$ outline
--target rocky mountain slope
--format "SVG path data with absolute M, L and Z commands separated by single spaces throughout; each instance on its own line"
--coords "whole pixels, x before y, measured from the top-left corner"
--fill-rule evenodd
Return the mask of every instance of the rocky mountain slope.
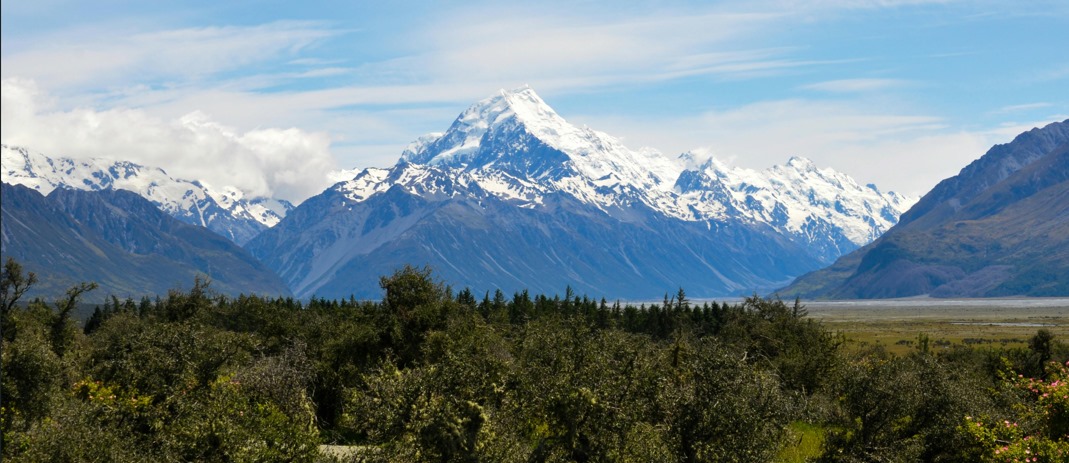
M 151 203 L 133 192 L 109 189 L 92 191 L 57 188 L 46 197 L 28 187 L 3 183 L 0 232 L 0 258 L 14 257 L 26 270 L 36 272 L 41 280 L 33 294 L 48 297 L 60 296 L 69 287 L 80 282 L 97 282 L 101 287 L 93 296 L 139 297 L 156 294 L 164 295 L 172 288 L 189 288 L 197 276 L 207 276 L 212 282 L 212 288 L 224 294 L 256 293 L 275 296 L 290 294 L 284 282 L 245 251 L 228 240 L 203 228 L 183 223 L 162 212 Z
M 802 277 L 779 292 L 788 296 L 839 298 L 880 298 L 928 295 L 939 297 L 1030 296 L 1069 295 L 1069 119 L 1019 134 L 1011 143 L 995 146 L 956 175 L 941 182 L 902 217 L 900 222 L 875 242 L 843 257 L 829 267 Z

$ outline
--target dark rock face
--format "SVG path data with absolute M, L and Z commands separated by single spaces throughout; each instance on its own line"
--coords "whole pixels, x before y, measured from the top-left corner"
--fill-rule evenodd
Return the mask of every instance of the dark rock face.
M 164 213 L 135 193 L 119 190 L 88 191 L 56 189 L 47 198 L 28 188 L 3 183 L 2 258 L 13 257 L 41 278 L 36 294 L 48 296 L 62 295 L 65 289 L 79 282 L 96 282 L 102 287 L 97 293 L 122 297 L 136 297 L 165 294 L 171 289 L 190 286 L 197 276 L 209 277 L 213 289 L 225 294 L 256 293 L 270 295 L 289 295 L 285 283 L 245 251 L 224 238 L 203 228 L 183 223 Z
M 929 295 L 938 297 L 1033 296 L 1069 296 L 1069 121 L 1062 121 L 1021 134 L 1010 143 L 993 147 L 985 155 L 962 170 L 960 174 L 941 182 L 900 218 L 900 222 L 875 242 L 843 257 L 830 267 L 801 277 L 779 293 L 789 296 L 840 298 L 873 298 Z

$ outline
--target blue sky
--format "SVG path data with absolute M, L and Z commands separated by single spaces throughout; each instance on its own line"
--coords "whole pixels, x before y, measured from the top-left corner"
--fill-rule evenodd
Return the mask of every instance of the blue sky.
M 329 169 L 392 165 L 408 142 L 425 133 L 444 130 L 465 107 L 501 89 L 530 85 L 567 120 L 613 134 L 633 148 L 649 146 L 671 155 L 698 148 L 735 165 L 763 169 L 798 154 L 886 189 L 920 195 L 983 153 L 991 144 L 1006 142 L 1022 130 L 1069 117 L 1069 2 L 1062 1 L 762 0 L 731 2 L 567 2 L 524 5 L 493 2 L 150 2 L 45 0 L 2 3 L 3 143 L 25 146 L 54 156 L 122 158 L 162 166 L 174 175 L 233 183 L 254 194 L 272 194 L 298 201 L 325 188 Z

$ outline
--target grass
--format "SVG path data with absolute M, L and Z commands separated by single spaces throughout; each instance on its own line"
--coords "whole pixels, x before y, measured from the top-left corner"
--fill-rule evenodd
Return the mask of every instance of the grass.
M 1045 328 L 1052 332 L 1056 339 L 1069 340 L 1069 330 L 1066 325 L 1042 326 L 1032 326 L 985 324 L 972 324 L 954 321 L 932 320 L 921 322 L 907 322 L 893 321 L 841 324 L 843 323 L 827 323 L 828 327 L 842 333 L 846 339 L 846 349 L 860 349 L 879 344 L 888 351 L 897 354 L 904 354 L 918 348 L 922 336 L 927 336 L 930 350 L 948 349 L 955 345 L 965 345 L 973 347 L 996 347 L 1001 348 L 1026 347 L 1028 340 L 1040 329 Z
M 821 453 L 826 431 L 823 427 L 818 425 L 798 421 L 791 424 L 788 429 L 787 444 L 778 452 L 774 462 L 779 463 L 802 463 L 818 457 Z
M 844 334 L 847 349 L 860 349 L 878 344 L 890 352 L 904 354 L 916 349 L 921 335 L 928 336 L 930 350 L 947 349 L 955 345 L 967 345 L 975 347 L 1025 347 L 1028 340 L 1040 329 L 1048 329 L 1058 340 L 1069 341 L 1069 307 L 1012 307 L 988 306 L 940 306 L 937 300 L 929 306 L 915 306 L 903 307 L 892 302 L 885 306 L 847 307 L 840 305 L 815 303 L 809 306 L 810 315 L 822 321 L 827 328 Z

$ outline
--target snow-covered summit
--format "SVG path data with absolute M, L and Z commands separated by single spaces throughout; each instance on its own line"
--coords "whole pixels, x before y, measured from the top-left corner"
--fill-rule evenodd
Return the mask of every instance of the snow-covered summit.
M 100 158 L 86 159 L 54 158 L 20 147 L 0 146 L 3 168 L 0 176 L 3 182 L 24 185 L 46 195 L 58 187 L 85 190 L 121 189 L 134 192 L 147 199 L 166 213 L 184 222 L 205 227 L 242 245 L 260 231 L 277 223 L 293 206 L 286 201 L 259 197 L 249 197 L 243 192 L 231 186 L 216 188 L 196 180 L 191 181 L 173 178 L 163 169 L 145 166 L 125 161 L 113 161 Z
M 813 244 L 826 259 L 830 259 L 871 241 L 896 224 L 899 216 L 916 201 L 893 192 L 883 193 L 871 185 L 863 186 L 847 175 L 828 168 L 820 169 L 810 159 L 795 156 L 783 165 L 777 165 L 760 171 L 738 167 L 731 167 L 711 158 L 683 172 L 676 184 L 678 199 L 677 208 L 689 210 L 697 220 L 733 217 L 749 221 L 768 224 L 796 239 Z M 686 159 L 693 159 L 694 155 L 685 155 Z
M 520 127 L 527 128 L 534 134 L 543 135 L 552 140 L 556 139 L 556 132 L 560 129 L 570 133 L 569 125 L 530 88 L 525 87 L 509 91 L 503 89 L 496 95 L 477 102 L 462 113 L 445 133 L 428 134 L 416 140 L 407 148 L 402 156 L 404 162 L 466 168 L 473 160 L 474 156 L 487 140 L 487 133 L 497 128 L 515 129 Z
M 540 98 L 532 88 L 525 87 L 510 91 L 502 90 L 496 95 L 476 103 L 463 112 L 445 133 L 425 136 L 413 143 L 401 158 L 403 162 L 441 166 L 471 170 L 488 169 L 507 171 L 517 176 L 532 179 L 552 178 L 556 180 L 571 176 L 580 176 L 593 181 L 614 179 L 614 183 L 624 183 L 637 187 L 661 189 L 678 174 L 678 166 L 660 153 L 652 150 L 633 151 L 608 134 L 570 124 Z
M 414 141 L 405 150 L 398 164 L 389 169 L 368 169 L 351 180 L 334 186 L 357 203 L 397 185 L 414 195 L 444 197 L 460 192 L 445 187 L 477 185 L 478 190 L 525 207 L 537 207 L 548 194 L 565 193 L 626 221 L 636 216 L 626 210 L 641 206 L 674 219 L 695 222 L 739 221 L 770 226 L 795 240 L 810 244 L 827 261 L 870 241 L 895 224 L 899 215 L 915 200 L 858 184 L 851 177 L 828 168 L 822 169 L 804 157 L 791 157 L 785 164 L 760 171 L 730 166 L 705 152 L 689 152 L 673 158 L 652 149 L 632 150 L 608 134 L 570 124 L 527 86 L 513 90 L 504 90 L 465 109 L 444 133 L 429 134 Z M 477 191 L 464 187 L 463 192 Z

